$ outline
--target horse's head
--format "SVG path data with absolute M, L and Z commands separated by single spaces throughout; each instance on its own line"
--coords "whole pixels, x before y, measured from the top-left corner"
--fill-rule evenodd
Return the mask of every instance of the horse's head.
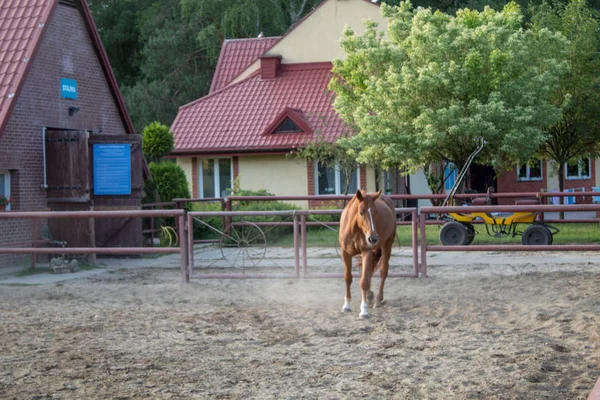
M 379 236 L 377 232 L 376 225 L 378 211 L 375 202 L 381 194 L 381 190 L 380 190 L 374 194 L 368 194 L 359 189 L 356 193 L 358 212 L 357 221 L 358 225 L 362 230 L 369 246 L 374 247 L 379 243 Z

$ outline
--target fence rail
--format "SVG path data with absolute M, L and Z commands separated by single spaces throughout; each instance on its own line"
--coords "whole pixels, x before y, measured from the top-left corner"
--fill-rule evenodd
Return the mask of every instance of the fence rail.
M 428 245 L 426 238 L 426 222 L 422 215 L 435 214 L 460 213 L 472 213 L 483 212 L 488 213 L 497 212 L 501 213 L 528 212 L 534 213 L 553 212 L 587 212 L 591 211 L 600 212 L 600 204 L 583 204 L 581 205 L 548 205 L 494 206 L 479 206 L 459 207 L 455 206 L 445 207 L 425 207 L 421 208 L 421 216 L 419 221 L 421 240 L 421 276 L 427 277 L 427 251 L 542 251 L 600 251 L 600 245 L 535 245 L 531 246 L 517 245 L 478 245 L 472 246 L 468 245 L 452 246 Z
M 112 210 L 110 211 L 30 211 L 4 212 L 0 213 L 0 220 L 23 219 L 27 220 L 56 219 L 108 218 L 155 217 L 173 217 L 177 219 L 179 236 L 181 238 L 185 237 L 185 223 L 183 210 Z M 35 254 L 88 254 L 93 257 L 97 254 L 122 254 L 175 253 L 180 253 L 182 272 L 185 267 L 187 252 L 187 241 L 179 240 L 179 247 L 146 248 L 142 247 L 71 247 L 47 248 L 33 247 L 34 243 L 40 243 L 39 237 L 32 237 L 32 247 L 0 247 L 0 254 L 30 254 L 33 260 Z M 182 274 L 182 281 L 185 282 L 185 274 Z M 35 230 L 31 234 L 36 235 Z

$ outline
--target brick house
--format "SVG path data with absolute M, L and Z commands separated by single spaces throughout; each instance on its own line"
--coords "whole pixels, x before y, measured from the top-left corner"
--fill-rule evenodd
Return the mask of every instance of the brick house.
M 223 197 L 236 179 L 242 189 L 266 189 L 277 195 L 314 195 L 343 194 L 342 174 L 338 168 L 332 168 L 309 161 L 285 156 L 293 150 L 318 137 L 332 142 L 344 134 L 344 126 L 331 105 L 332 93 L 326 88 L 331 77 L 332 59 L 346 57 L 338 43 L 346 24 L 359 33 L 364 31 L 363 20 L 369 18 L 377 22 L 383 31 L 387 29 L 387 20 L 381 16 L 379 4 L 364 0 L 325 0 L 281 37 L 263 37 L 248 39 L 226 40 L 223 44 L 209 95 L 181 107 L 171 129 L 175 137 L 175 148 L 172 154 L 186 172 L 192 196 L 196 198 Z M 353 173 L 348 192 L 352 193 L 359 187 L 372 191 L 383 188 L 395 193 L 406 193 L 406 178 L 377 170 L 371 165 L 362 165 Z M 422 173 L 411 177 L 411 193 L 430 193 Z
M 0 193 L 12 197 L 9 211 L 50 209 L 57 210 L 87 210 L 118 205 L 124 208 L 139 208 L 141 197 L 140 181 L 143 162 L 140 151 L 132 160 L 132 192 L 131 196 L 111 197 L 95 196 L 90 180 L 91 154 L 88 158 L 88 147 L 95 141 L 114 142 L 129 143 L 132 150 L 139 145 L 139 135 L 129 135 L 134 131 L 88 6 L 84 0 L 5 0 L 0 3 Z M 78 224 L 72 221 L 62 228 L 67 238 L 53 238 L 69 241 L 69 245 L 95 245 L 119 242 L 125 236 L 139 231 L 140 235 L 123 244 L 133 245 L 141 240 L 140 221 L 120 230 L 122 237 L 100 238 L 105 232 L 96 225 L 78 233 L 66 233 Z M 0 220 L 0 247 L 30 247 L 32 239 L 32 223 L 26 220 Z M 14 261 L 15 257 L 0 255 L 0 262 Z M 53 185 L 51 180 L 61 176 L 65 180 Z M 68 147 L 67 143 L 78 143 L 76 147 Z M 67 179 L 78 177 L 80 181 L 74 182 Z

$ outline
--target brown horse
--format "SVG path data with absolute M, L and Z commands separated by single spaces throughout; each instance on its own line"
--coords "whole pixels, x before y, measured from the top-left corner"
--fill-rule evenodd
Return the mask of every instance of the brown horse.
M 381 194 L 381 190 L 375 193 L 368 193 L 359 189 L 344 209 L 341 218 L 340 225 L 339 238 L 345 270 L 346 296 L 342 311 L 350 312 L 352 273 L 352 257 L 361 253 L 362 259 L 362 272 L 360 284 L 362 297 L 359 317 L 364 318 L 369 318 L 368 308 L 373 306 L 373 293 L 370 289 L 372 276 L 377 269 L 381 268 L 380 276 L 381 276 L 379 291 L 375 300 L 375 307 L 381 306 L 383 302 L 383 296 L 384 284 L 387 277 L 392 246 L 396 235 L 396 221 L 393 201 L 389 197 Z

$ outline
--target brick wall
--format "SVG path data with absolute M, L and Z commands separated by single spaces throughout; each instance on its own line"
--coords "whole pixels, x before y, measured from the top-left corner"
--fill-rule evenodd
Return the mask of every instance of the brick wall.
M 518 181 L 517 176 L 516 166 L 510 171 L 506 171 L 497 177 L 497 185 L 499 193 L 507 193 L 540 192 L 542 189 L 547 190 L 552 188 L 548 187 L 547 177 L 548 169 L 548 162 L 543 162 L 543 179 L 540 181 Z M 592 160 L 591 170 L 593 175 L 588 179 L 564 180 L 565 189 L 586 187 L 586 191 L 590 191 L 595 182 L 595 160 Z M 504 205 L 513 204 L 516 199 L 499 199 L 498 204 Z M 591 203 L 591 196 L 586 196 L 585 200 L 581 198 L 577 200 L 577 203 Z
M 0 140 L 0 170 L 9 170 L 11 175 L 11 195 L 14 199 L 12 210 L 32 210 L 46 208 L 46 192 L 41 187 L 43 180 L 42 128 L 90 130 L 94 133 L 113 134 L 126 134 L 125 127 L 119 115 L 117 107 L 81 15 L 76 8 L 59 4 L 53 14 L 37 52 L 9 120 Z M 31 246 L 31 223 L 27 221 L 0 220 L 0 246 Z M 78 100 L 62 99 L 60 93 L 60 81 L 62 77 L 77 80 Z M 0 265 L 14 262 L 20 255 L 0 255 Z M 70 106 L 80 107 L 80 111 L 72 116 L 67 115 Z

